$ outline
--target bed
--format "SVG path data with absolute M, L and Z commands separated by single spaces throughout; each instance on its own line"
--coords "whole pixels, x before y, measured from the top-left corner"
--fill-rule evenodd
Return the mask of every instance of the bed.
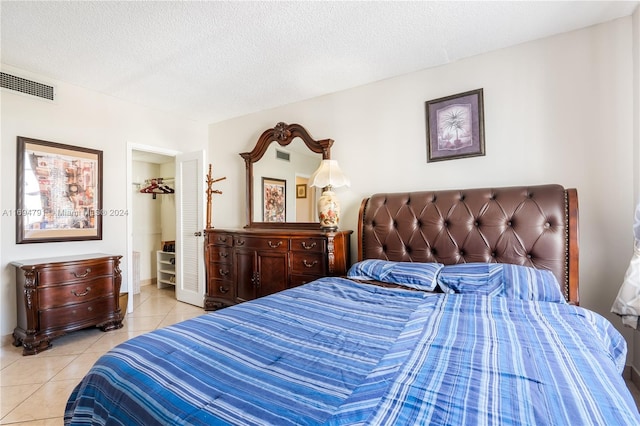
M 377 194 L 363 200 L 359 215 L 358 258 L 346 277 L 327 277 L 265 297 L 233 306 L 139 336 L 123 343 L 101 357 L 73 391 L 66 405 L 65 424 L 314 425 L 359 425 L 619 424 L 640 425 L 640 416 L 621 375 L 626 356 L 626 342 L 610 323 L 599 315 L 578 306 L 578 239 L 577 191 L 557 185 Z

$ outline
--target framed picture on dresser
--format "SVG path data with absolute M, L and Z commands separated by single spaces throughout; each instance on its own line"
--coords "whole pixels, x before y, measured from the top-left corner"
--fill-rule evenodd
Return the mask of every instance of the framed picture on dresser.
M 94 240 L 102 240 L 102 151 L 18 136 L 17 141 L 17 176 L 16 207 L 15 211 L 3 211 L 3 214 L 16 214 L 16 244 L 48 242 Z
M 262 186 L 263 222 L 277 222 L 284 223 L 286 220 L 286 180 L 264 177 L 262 179 Z
M 305 184 L 297 184 L 296 187 L 296 198 L 307 198 L 307 185 Z

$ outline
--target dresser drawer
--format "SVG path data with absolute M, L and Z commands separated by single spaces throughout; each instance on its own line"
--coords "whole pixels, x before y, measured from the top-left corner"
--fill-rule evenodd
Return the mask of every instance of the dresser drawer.
M 118 329 L 122 327 L 123 314 L 122 309 L 117 309 L 122 279 L 120 265 L 121 256 L 101 253 L 53 257 L 11 262 L 16 269 L 16 292 L 19 296 L 17 308 L 17 325 L 13 331 L 14 345 L 23 345 L 23 355 L 33 355 L 50 348 L 53 339 L 73 331 L 92 326 L 96 326 L 105 331 Z
M 317 275 L 321 276 L 325 274 L 326 270 L 325 265 L 325 256 L 320 253 L 315 253 L 291 252 L 291 258 L 292 274 L 304 274 Z
M 231 279 L 232 269 L 232 265 L 227 263 L 211 262 L 207 270 L 209 274 L 209 278 L 214 279 Z
M 231 300 L 235 299 L 235 291 L 234 282 L 230 280 L 209 279 L 207 288 L 208 294 L 206 295 L 210 297 L 221 298 Z
M 295 274 L 291 276 L 291 282 L 289 288 L 295 287 L 301 285 L 311 282 L 319 278 L 321 278 L 321 276 L 308 275 L 297 275 Z
M 209 262 L 227 263 L 231 262 L 232 256 L 231 257 L 232 250 L 230 247 L 216 246 L 209 246 Z
M 89 301 L 103 297 L 113 296 L 113 281 L 111 277 L 103 277 L 92 280 L 84 280 L 81 282 L 53 287 L 38 288 L 39 304 L 40 309 L 47 309 L 61 306 Z
M 223 233 L 207 233 L 207 243 L 219 246 L 227 247 L 231 247 L 233 242 L 233 236 L 229 234 Z
M 276 237 L 272 238 L 250 237 L 238 236 L 234 238 L 234 247 L 238 248 L 256 250 L 285 251 L 289 251 L 289 240 L 286 238 L 280 238 Z
M 109 314 L 114 312 L 115 308 L 115 298 L 105 298 L 96 300 L 58 308 L 45 310 L 40 312 L 40 323 L 43 329 L 48 329 L 60 327 L 69 327 L 69 325 L 86 321 L 90 322 L 96 318 L 108 318 Z
M 324 253 L 326 250 L 326 240 L 322 238 L 291 238 L 291 251 L 299 251 L 319 253 Z
M 48 285 L 80 280 L 90 280 L 90 279 L 106 275 L 113 275 L 113 262 L 101 262 L 98 263 L 70 265 L 66 265 L 62 267 L 54 267 L 45 269 L 38 272 L 38 283 L 44 285 Z

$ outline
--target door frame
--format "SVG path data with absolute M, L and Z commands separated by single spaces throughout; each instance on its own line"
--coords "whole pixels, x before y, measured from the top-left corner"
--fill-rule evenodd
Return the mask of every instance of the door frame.
M 126 203 L 128 213 L 132 209 L 133 203 L 133 186 L 136 182 L 133 181 L 132 171 L 133 151 L 140 151 L 169 156 L 174 157 L 174 162 L 176 156 L 182 153 L 176 150 L 129 142 L 127 144 L 126 172 L 127 198 Z M 126 274 L 127 292 L 129 294 L 126 312 L 133 313 L 133 295 L 132 291 L 133 279 L 133 231 L 132 214 L 127 214 L 126 227 L 126 237 L 127 235 L 126 249 L 127 269 Z

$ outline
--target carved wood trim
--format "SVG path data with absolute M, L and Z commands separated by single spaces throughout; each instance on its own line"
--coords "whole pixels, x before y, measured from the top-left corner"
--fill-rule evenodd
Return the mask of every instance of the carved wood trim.
M 322 159 L 330 159 L 330 149 L 334 141 L 331 139 L 315 140 L 304 127 L 298 124 L 287 124 L 283 122 L 278 122 L 275 127 L 264 131 L 257 141 L 253 151 L 242 153 L 239 155 L 248 163 L 253 163 L 261 159 L 272 142 L 276 142 L 282 146 L 287 146 L 297 137 L 301 138 L 307 147 L 312 151 L 316 153 L 322 154 Z

